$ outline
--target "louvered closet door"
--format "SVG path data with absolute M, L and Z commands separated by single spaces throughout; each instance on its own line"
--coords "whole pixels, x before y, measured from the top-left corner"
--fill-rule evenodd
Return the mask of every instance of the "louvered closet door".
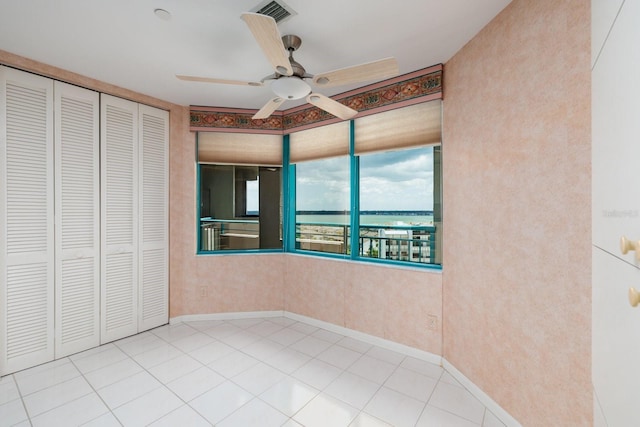
M 99 186 L 99 93 L 55 81 L 55 174 L 56 212 L 55 313 L 56 325 L 55 358 L 61 357 L 99 345 L 100 341 L 99 317 L 100 309 L 100 276 L 99 239 L 100 235 Z
M 5 374 L 51 360 L 54 356 L 54 257 L 53 118 L 53 81 L 11 69 L 0 67 L 0 305 L 0 374 Z
M 137 333 L 138 309 L 138 163 L 138 104 L 103 94 L 101 100 L 101 254 L 102 261 L 101 282 L 101 342 L 104 343 Z
M 140 254 L 139 295 L 139 332 L 168 323 L 168 131 L 169 117 L 168 112 L 140 104 L 140 182 L 141 188 L 140 201 Z

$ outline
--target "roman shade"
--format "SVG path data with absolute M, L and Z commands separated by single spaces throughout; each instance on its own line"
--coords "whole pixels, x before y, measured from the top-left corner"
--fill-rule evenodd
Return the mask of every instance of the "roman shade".
M 297 132 L 290 134 L 290 163 L 298 163 L 304 161 L 321 159 L 346 155 L 349 154 L 350 121 L 344 121 L 338 123 Z
M 282 135 L 211 132 L 198 132 L 198 163 L 206 163 L 244 165 L 282 166 Z
M 432 145 L 441 143 L 441 100 L 435 100 L 355 119 L 355 155 L 379 151 L 387 151 L 424 145 Z

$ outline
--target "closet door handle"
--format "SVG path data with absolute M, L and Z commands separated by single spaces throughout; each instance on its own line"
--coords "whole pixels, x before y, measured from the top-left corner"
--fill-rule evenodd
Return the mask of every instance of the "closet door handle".
M 640 292 L 635 289 L 636 288 L 630 287 L 628 293 L 629 301 L 632 307 L 637 307 L 640 303 Z
M 622 254 L 626 254 L 630 251 L 635 251 L 635 256 L 636 260 L 640 261 L 640 241 L 633 241 L 628 239 L 623 235 L 620 240 L 620 249 Z

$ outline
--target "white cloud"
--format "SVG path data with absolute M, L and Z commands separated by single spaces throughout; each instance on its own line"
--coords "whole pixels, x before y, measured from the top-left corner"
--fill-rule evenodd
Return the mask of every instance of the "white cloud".
M 420 147 L 422 148 L 364 155 L 360 157 L 360 210 L 433 210 L 433 151 L 431 147 Z M 298 164 L 296 170 L 296 196 L 297 210 L 349 210 L 349 200 L 350 182 L 348 157 L 341 157 Z

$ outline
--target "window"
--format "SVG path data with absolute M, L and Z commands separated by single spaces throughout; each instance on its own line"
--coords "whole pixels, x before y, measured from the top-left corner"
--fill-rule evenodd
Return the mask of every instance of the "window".
M 429 147 L 421 147 L 404 150 L 361 155 L 359 161 L 360 184 L 359 241 L 359 257 L 431 264 L 436 264 L 434 212 L 434 187 L 440 185 L 439 177 L 434 177 L 434 152 L 439 157 L 439 148 Z
M 200 213 L 199 252 L 208 252 L 236 250 L 282 249 L 282 231 L 281 164 L 282 136 L 214 133 L 198 133 L 198 149 L 200 196 Z
M 436 100 L 293 133 L 284 137 L 276 135 L 202 132 L 198 134 L 198 153 L 200 193 L 199 253 L 256 250 L 283 250 L 374 262 L 437 266 L 441 264 L 442 221 L 441 132 L 441 100 Z
M 441 184 L 440 152 L 441 134 L 441 100 L 414 105 L 356 119 L 354 125 L 354 155 L 358 156 L 358 174 L 359 208 L 358 251 L 359 257 L 374 260 L 385 260 L 418 264 L 441 264 Z
M 295 165 L 295 208 L 289 207 L 295 210 L 295 249 L 320 252 L 345 256 L 350 253 L 350 206 L 351 202 L 349 142 L 350 122 L 338 123 L 295 133 L 290 136 L 290 162 Z
M 347 130 L 345 122 L 295 133 L 290 136 L 291 163 L 295 164 L 295 212 L 296 250 L 320 252 L 330 255 L 379 262 L 396 262 L 427 265 L 441 265 L 441 170 L 440 166 L 441 116 L 441 101 L 432 101 L 355 119 Z
M 306 162 L 296 165 L 296 248 L 299 249 L 339 254 L 349 254 L 350 201 L 349 156 L 338 157 Z

